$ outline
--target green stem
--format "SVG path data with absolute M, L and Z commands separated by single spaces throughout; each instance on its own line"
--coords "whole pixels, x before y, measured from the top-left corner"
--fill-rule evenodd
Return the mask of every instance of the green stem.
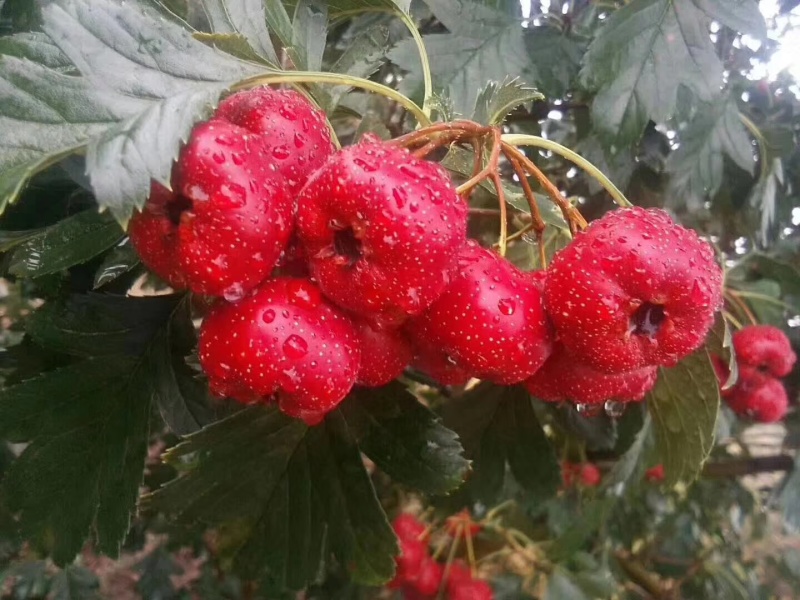
M 429 119 L 432 111 L 430 104 L 433 93 L 432 77 L 429 59 L 421 34 L 414 23 L 409 14 L 403 11 L 376 7 L 342 12 L 337 16 L 341 18 L 352 16 L 357 14 L 372 13 L 386 13 L 397 17 L 404 23 L 411 35 L 418 49 L 421 63 L 424 87 L 424 97 L 422 110 Z
M 502 136 L 502 141 L 514 146 L 532 146 L 551 151 L 572 162 L 584 170 L 601 184 L 612 197 L 617 204 L 622 207 L 629 207 L 634 206 L 604 173 L 589 161 L 575 152 L 556 142 L 538 136 L 519 134 L 506 134 Z
M 779 306 L 788 310 L 795 310 L 795 307 L 780 300 L 767 295 L 740 290 L 736 290 L 735 294 L 743 298 L 748 298 Z
M 382 95 L 397 102 L 414 115 L 421 126 L 426 127 L 432 124 L 430 119 L 417 104 L 399 92 L 379 83 L 357 77 L 333 73 L 319 72 L 293 71 L 295 72 L 278 72 L 263 74 L 243 80 L 232 86 L 232 92 L 261 85 L 270 85 L 284 83 L 317 83 L 337 85 L 345 85 L 362 89 Z

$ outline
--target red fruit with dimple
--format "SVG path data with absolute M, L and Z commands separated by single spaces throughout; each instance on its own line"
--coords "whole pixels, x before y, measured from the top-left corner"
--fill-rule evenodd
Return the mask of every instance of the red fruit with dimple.
M 466 205 L 457 194 L 445 170 L 435 163 L 414 158 L 405 150 L 382 142 L 371 136 L 360 143 L 341 150 L 310 178 L 298 200 L 298 235 L 307 249 L 312 274 L 326 295 L 341 306 L 382 326 L 397 326 L 409 316 L 418 315 L 439 296 L 449 281 L 449 272 L 466 238 Z
M 421 316 L 410 321 L 407 328 L 415 346 L 424 346 L 441 351 L 450 357 L 457 366 L 479 378 L 502 384 L 512 384 L 528 378 L 539 369 L 552 351 L 552 335 L 539 290 L 531 278 L 502 257 L 470 240 L 461 251 L 450 283 L 442 294 Z
M 788 399 L 785 389 L 779 380 L 751 366 L 739 364 L 739 377 L 736 384 L 724 397 L 731 409 L 737 414 L 751 418 L 756 421 L 766 423 L 779 421 L 784 417 L 788 409 Z
M 654 387 L 657 377 L 657 367 L 645 367 L 628 372 L 611 374 L 602 372 L 584 363 L 569 352 L 561 342 L 556 342 L 551 356 L 533 376 L 524 382 L 526 389 L 534 396 L 542 400 L 550 402 L 571 401 L 575 403 L 588 404 L 602 403 L 607 400 L 614 400 L 622 402 L 639 401 Z
M 414 355 L 411 363 L 413 367 L 421 371 L 440 384 L 448 386 L 458 386 L 466 384 L 472 376 L 469 372 L 457 365 L 451 356 L 439 348 L 428 346 L 423 339 L 416 344 L 412 338 L 411 342 Z
M 268 280 L 249 295 L 235 304 L 221 303 L 214 307 L 202 323 L 199 339 L 199 358 L 213 394 L 230 396 L 245 402 L 276 396 L 281 411 L 312 425 L 317 423 L 345 397 L 355 383 L 360 357 L 357 335 L 350 318 L 323 299 L 317 287 L 307 280 L 287 278 Z
M 616 210 L 595 221 L 568 246 L 557 254 L 549 267 L 545 285 L 545 306 L 556 327 L 558 337 L 571 352 L 596 369 L 611 373 L 617 373 L 655 365 L 673 365 L 701 345 L 721 304 L 722 274 L 709 244 L 699 238 L 695 232 L 677 225 L 664 210 L 657 209 L 628 208 Z
M 266 155 L 277 167 L 278 172 L 286 178 L 288 188 L 292 194 L 298 193 L 311 174 L 323 165 L 335 150 L 324 113 L 317 108 L 306 98 L 294 90 L 282 90 L 263 87 L 232 94 L 222 102 L 215 115 L 263 137 Z
M 645 474 L 645 478 L 652 483 L 659 483 L 665 481 L 665 473 L 663 464 L 659 464 L 647 470 Z
M 443 575 L 443 566 L 431 557 L 426 557 L 422 562 L 417 577 L 410 582 L 410 586 L 412 587 L 423 596 L 434 597 L 438 590 L 441 584 Z
M 792 349 L 790 341 L 783 331 L 775 327 L 767 325 L 747 326 L 733 334 L 733 343 L 738 363 L 758 368 L 776 377 L 784 377 L 790 373 L 796 361 L 796 355 Z
M 173 193 L 153 182 L 150 197 L 142 212 L 134 215 L 129 224 L 129 237 L 145 265 L 177 289 L 187 287 L 197 293 L 238 299 L 268 276 L 291 235 L 293 224 L 293 201 L 282 178 L 277 176 L 273 163 L 265 154 L 261 138 L 238 126 L 219 120 L 212 120 L 195 127 L 173 171 Z
M 396 517 L 392 523 L 392 528 L 401 540 L 421 540 L 425 534 L 426 526 L 414 516 L 408 513 L 401 513 Z
M 428 554 L 428 549 L 426 544 L 416 540 L 400 539 L 400 553 L 396 559 L 396 563 L 397 567 L 395 577 L 388 585 L 391 588 L 396 588 L 418 579 L 425 563 L 429 559 Z
M 410 344 L 401 330 L 379 329 L 366 321 L 354 320 L 361 348 L 362 358 L 357 380 L 357 384 L 369 387 L 380 387 L 399 377 L 412 358 L 412 350 Z

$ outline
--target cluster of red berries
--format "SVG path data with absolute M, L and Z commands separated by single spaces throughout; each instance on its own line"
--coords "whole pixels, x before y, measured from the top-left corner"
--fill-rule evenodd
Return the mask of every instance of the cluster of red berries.
M 645 478 L 648 482 L 653 483 L 662 483 L 665 479 L 665 470 L 663 464 L 658 464 L 648 469 L 645 473 Z
M 564 461 L 561 466 L 563 488 L 566 489 L 576 486 L 589 488 L 596 487 L 600 484 L 602 478 L 602 474 L 597 466 L 591 463 L 586 462 L 582 463 L 575 463 Z
M 788 410 L 789 402 L 785 389 L 779 379 L 789 374 L 796 361 L 796 356 L 786 335 L 778 328 L 766 325 L 747 326 L 734 334 L 733 343 L 738 369 L 738 378 L 736 384 L 729 389 L 722 389 L 721 395 L 734 412 L 760 422 L 776 422 L 782 419 Z M 713 360 L 720 386 L 724 385 L 729 376 L 729 369 L 721 358 L 714 356 Z
M 721 300 L 721 272 L 708 245 L 658 210 L 630 209 L 616 211 L 595 222 L 556 257 L 547 272 L 526 273 L 466 236 L 467 207 L 442 166 L 415 157 L 398 145 L 370 137 L 336 152 L 324 115 L 297 92 L 262 88 L 228 96 L 210 120 L 196 127 L 173 168 L 170 190 L 156 183 L 142 212 L 132 218 L 129 234 L 144 263 L 174 287 L 221 298 L 206 317 L 200 331 L 199 356 L 213 393 L 249 403 L 276 399 L 284 412 L 314 425 L 356 385 L 381 386 L 398 377 L 409 364 L 445 385 L 461 384 L 474 377 L 502 384 L 523 383 L 543 400 L 591 403 L 638 400 L 654 385 L 657 366 L 673 364 L 701 344 Z
M 393 522 L 393 528 L 398 537 L 400 545 L 400 553 L 397 559 L 397 568 L 395 577 L 387 586 L 392 589 L 399 589 L 407 600 L 420 600 L 436 598 L 443 583 L 446 593 L 443 597 L 449 600 L 491 600 L 493 596 L 492 587 L 485 581 L 474 578 L 469 568 L 461 562 L 454 562 L 447 568 L 430 556 L 426 526 L 410 514 L 402 513 Z

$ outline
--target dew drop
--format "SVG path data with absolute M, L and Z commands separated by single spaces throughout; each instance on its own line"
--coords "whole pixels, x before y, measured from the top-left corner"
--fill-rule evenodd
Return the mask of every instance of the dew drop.
M 223 291 L 223 296 L 226 301 L 231 302 L 236 302 L 242 299 L 245 294 L 243 286 L 239 283 L 234 283 Z
M 398 209 L 402 209 L 407 201 L 407 192 L 404 188 L 400 187 L 396 187 L 392 189 L 392 194 L 395 201 Z
M 308 346 L 306 341 L 298 335 L 292 334 L 283 342 L 283 349 L 287 357 L 294 360 L 299 359 L 306 355 L 308 351 Z
M 510 298 L 506 298 L 498 301 L 498 308 L 500 312 L 504 315 L 509 316 L 514 314 L 516 308 L 516 304 L 514 300 Z
M 284 145 L 280 145 L 273 148 L 272 153 L 273 157 L 277 159 L 282 160 L 288 158 L 291 154 L 288 148 Z
M 233 182 L 222 185 L 220 189 L 220 195 L 227 200 L 234 207 L 242 207 L 246 202 L 247 190 L 242 186 Z
M 225 155 L 221 152 L 217 152 L 212 154 L 212 159 L 218 164 L 224 164 L 226 161 Z
M 599 416 L 603 411 L 603 405 L 597 404 L 581 403 L 576 404 L 576 409 L 579 415 L 590 418 Z
M 305 138 L 300 132 L 296 132 L 294 136 L 294 143 L 295 147 L 299 149 L 303 147 L 305 144 Z
M 262 321 L 267 324 L 271 323 L 275 320 L 276 315 L 275 311 L 271 309 L 266 309 L 262 315 Z
M 328 223 L 328 227 L 333 230 L 339 231 L 346 228 L 346 224 L 338 219 L 334 218 L 331 218 Z
M 376 165 L 359 157 L 353 159 L 353 163 L 365 171 L 370 172 L 374 172 L 378 169 Z
M 410 212 L 415 213 L 419 210 L 419 206 L 417 202 L 413 201 L 409 203 L 409 208 Z
M 621 417 L 624 413 L 626 408 L 626 404 L 622 402 L 611 400 L 607 400 L 604 405 L 604 408 L 606 415 L 612 418 L 617 418 Z
M 279 108 L 279 112 L 281 116 L 288 120 L 293 121 L 297 119 L 297 115 L 295 111 L 288 104 L 284 104 Z
M 231 156 L 232 160 L 235 165 L 239 166 L 243 165 L 245 161 L 244 157 L 240 154 L 236 153 L 232 153 Z

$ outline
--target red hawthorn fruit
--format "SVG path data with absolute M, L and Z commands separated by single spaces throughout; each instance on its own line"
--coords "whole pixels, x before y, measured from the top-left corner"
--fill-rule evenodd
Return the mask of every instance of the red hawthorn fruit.
M 659 483 L 665 481 L 665 475 L 664 468 L 663 464 L 659 464 L 647 470 L 645 474 L 645 478 L 652 483 Z
M 630 208 L 616 210 L 595 221 L 568 246 L 557 254 L 548 269 L 545 285 L 545 306 L 556 327 L 558 337 L 571 352 L 598 370 L 617 373 L 655 365 L 673 365 L 697 348 L 703 341 L 721 304 L 722 274 L 710 246 L 693 231 L 677 225 L 664 210 L 656 209 Z
M 443 566 L 431 557 L 426 557 L 422 562 L 417 577 L 409 582 L 409 585 L 423 596 L 433 598 L 436 594 L 442 582 L 443 570 Z
M 583 487 L 594 487 L 598 486 L 602 478 L 600 470 L 593 463 L 576 463 L 564 462 L 562 465 L 562 474 L 563 484 L 566 489 L 577 484 Z
M 134 215 L 129 224 L 130 239 L 145 265 L 175 288 L 188 288 L 197 293 L 225 297 L 232 301 L 237 300 L 268 276 L 291 235 L 293 224 L 293 202 L 282 178 L 275 175 L 274 164 L 265 156 L 261 139 L 244 129 L 221 120 L 213 120 L 197 125 L 187 145 L 182 150 L 172 176 L 174 193 L 153 182 L 150 197 L 142 211 Z
M 448 591 L 462 583 L 472 581 L 473 577 L 470 568 L 462 561 L 454 561 L 448 570 L 446 583 Z
M 493 600 L 493 591 L 490 585 L 485 581 L 476 579 L 462 582 L 456 585 L 451 589 L 448 589 L 448 600 Z
M 471 538 L 481 532 L 481 525 L 473 520 L 471 515 L 466 508 L 461 511 L 451 516 L 446 519 L 446 531 L 453 536 L 464 536 L 468 534 Z
M 556 342 L 551 356 L 533 376 L 524 382 L 526 389 L 534 396 L 542 400 L 550 402 L 569 401 L 582 404 L 593 404 L 611 400 L 626 402 L 642 400 L 647 392 L 653 388 L 657 379 L 657 367 L 644 367 L 633 371 L 612 374 L 599 371 L 584 363 L 569 352 L 561 342 Z
M 426 525 L 409 513 L 401 513 L 396 517 L 392 523 L 392 527 L 399 539 L 404 540 L 420 540 L 424 538 L 426 530 Z
M 399 377 L 412 358 L 412 348 L 402 331 L 396 330 L 379 329 L 367 322 L 353 319 L 355 324 L 361 348 L 362 358 L 357 379 L 357 384 L 369 387 L 380 387 Z
M 451 281 L 437 300 L 420 316 L 409 321 L 407 329 L 415 347 L 425 346 L 447 354 L 457 366 L 479 378 L 502 384 L 513 384 L 528 378 L 539 369 L 552 351 L 552 335 L 539 290 L 531 277 L 500 256 L 470 240 L 461 250 Z
M 395 589 L 417 580 L 423 572 L 423 568 L 427 569 L 426 565 L 426 561 L 430 560 L 428 553 L 428 548 L 425 543 L 414 539 L 400 539 L 400 553 L 396 559 L 396 563 L 397 567 L 395 576 L 391 582 L 386 585 L 391 589 Z
M 783 331 L 775 327 L 767 325 L 747 326 L 733 334 L 733 343 L 738 363 L 758 368 L 776 377 L 784 377 L 790 373 L 796 361 L 796 355 L 792 349 L 790 341 Z
M 445 170 L 435 163 L 414 158 L 407 151 L 370 136 L 357 145 L 346 148 L 335 155 L 309 179 L 298 200 L 298 235 L 307 249 L 312 274 L 326 295 L 341 306 L 382 326 L 397 326 L 409 316 L 418 315 L 439 296 L 447 284 L 449 271 L 466 239 L 466 205 L 457 194 Z
M 336 150 L 325 115 L 306 98 L 296 91 L 261 87 L 233 94 L 221 102 L 215 116 L 224 119 L 263 137 L 267 155 L 277 167 L 278 172 L 286 178 L 289 191 L 293 194 L 298 193 L 311 174 L 323 165 Z
M 276 395 L 281 411 L 310 425 L 316 424 L 345 397 L 355 383 L 360 357 L 357 335 L 350 319 L 338 309 L 327 303 L 316 286 L 304 279 L 280 278 L 265 282 L 251 294 L 235 304 L 221 303 L 214 307 L 202 323 L 199 339 L 199 356 L 202 367 L 208 376 L 211 391 L 217 395 L 227 395 L 245 402 Z
M 423 343 L 416 343 L 411 339 L 412 348 L 414 356 L 411 363 L 413 367 L 424 373 L 440 384 L 448 386 L 458 386 L 466 384 L 472 376 L 471 374 L 456 364 L 454 360 L 445 352 L 440 349 L 430 347 Z
M 781 420 L 788 410 L 788 397 L 784 388 L 780 381 L 771 376 L 761 372 L 756 368 L 746 365 L 739 365 L 739 377 L 735 386 L 724 396 L 726 401 L 732 410 L 739 415 L 745 416 L 759 422 L 769 423 Z

